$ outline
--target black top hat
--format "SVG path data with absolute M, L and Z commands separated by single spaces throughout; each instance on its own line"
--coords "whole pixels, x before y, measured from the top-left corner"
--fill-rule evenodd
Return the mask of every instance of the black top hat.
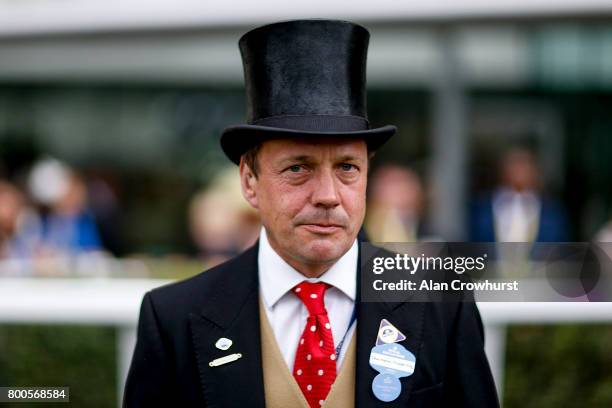
M 221 139 L 222 149 L 234 163 L 239 163 L 241 155 L 263 140 L 293 137 L 359 137 L 366 141 L 370 150 L 375 150 L 388 140 L 396 131 L 396 127 L 389 125 L 372 130 L 367 119 L 366 104 L 366 62 L 369 33 L 364 27 L 345 21 L 312 19 L 282 22 L 261 26 L 246 33 L 238 40 L 243 62 L 247 101 L 247 124 L 231 126 L 224 130 Z

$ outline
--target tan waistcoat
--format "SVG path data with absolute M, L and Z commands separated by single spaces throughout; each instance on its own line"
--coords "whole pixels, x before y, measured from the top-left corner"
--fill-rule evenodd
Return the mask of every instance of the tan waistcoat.
M 266 314 L 261 298 L 259 304 L 261 338 L 262 344 L 262 356 L 266 408 L 289 408 L 296 407 L 309 408 L 308 404 L 282 356 Z M 324 405 L 327 408 L 354 408 L 356 352 L 355 333 L 350 342 L 339 372 Z

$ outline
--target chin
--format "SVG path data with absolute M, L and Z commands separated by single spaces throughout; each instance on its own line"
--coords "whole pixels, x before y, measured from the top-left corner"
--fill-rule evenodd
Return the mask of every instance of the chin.
M 304 252 L 304 257 L 316 262 L 328 262 L 337 260 L 347 251 L 350 246 L 347 246 L 345 242 L 338 242 L 338 239 L 328 238 L 319 238 L 311 239 L 308 243 L 303 246 Z

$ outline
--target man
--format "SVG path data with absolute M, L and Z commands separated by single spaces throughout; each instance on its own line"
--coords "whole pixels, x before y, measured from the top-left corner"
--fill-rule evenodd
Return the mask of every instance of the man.
M 267 25 L 244 34 L 239 43 L 244 65 L 248 106 L 248 124 L 226 128 L 220 142 L 227 156 L 238 165 L 244 198 L 258 211 L 263 225 L 259 241 L 252 248 L 230 261 L 194 277 L 147 293 L 142 304 L 137 343 L 125 390 L 125 406 L 230 407 L 339 407 L 410 406 L 497 407 L 495 390 L 483 348 L 483 330 L 474 304 L 372 303 L 360 302 L 358 233 L 364 218 L 369 156 L 396 132 L 392 125 L 370 130 L 365 110 L 365 70 L 368 35 L 366 28 L 347 22 L 323 20 L 300 20 Z M 383 319 L 393 325 L 385 328 L 384 336 L 396 330 L 407 337 L 398 343 L 417 357 L 413 374 L 373 388 L 378 373 L 368 362 Z
M 523 147 L 513 147 L 501 156 L 500 164 L 499 185 L 490 193 L 478 198 L 471 206 L 471 241 L 498 242 L 563 242 L 569 239 L 568 227 L 564 209 L 560 202 L 546 194 L 543 189 L 540 171 L 536 158 L 533 152 Z

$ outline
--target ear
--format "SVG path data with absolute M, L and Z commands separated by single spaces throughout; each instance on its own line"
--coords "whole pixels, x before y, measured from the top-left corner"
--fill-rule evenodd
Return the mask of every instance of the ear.
M 257 185 L 258 181 L 255 175 L 249 167 L 245 162 L 243 158 L 241 158 L 239 166 L 241 186 L 243 196 L 246 200 L 253 208 L 258 209 L 257 189 Z

